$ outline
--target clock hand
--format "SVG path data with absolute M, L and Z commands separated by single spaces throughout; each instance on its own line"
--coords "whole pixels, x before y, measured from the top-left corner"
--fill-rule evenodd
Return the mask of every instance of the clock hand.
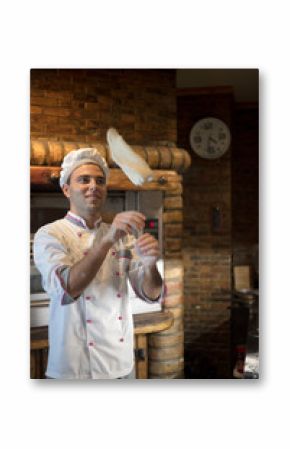
M 209 139 L 209 140 L 217 144 L 217 142 L 211 135 Z

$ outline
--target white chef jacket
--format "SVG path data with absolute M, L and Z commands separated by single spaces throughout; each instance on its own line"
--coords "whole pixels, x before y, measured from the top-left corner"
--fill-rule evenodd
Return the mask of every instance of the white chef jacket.
M 143 279 L 144 269 L 134 249 L 134 237 L 128 236 L 118 241 L 109 251 L 103 263 L 95 277 L 78 298 L 73 299 L 65 289 L 70 267 L 85 256 L 87 251 L 107 233 L 110 225 L 103 223 L 100 218 L 96 223 L 94 229 L 89 229 L 83 219 L 69 212 L 66 217 L 44 226 L 37 231 L 34 238 L 34 256 L 35 264 L 42 276 L 42 285 L 50 298 L 49 331 L 49 351 L 46 375 L 53 378 L 66 379 L 115 379 L 129 374 L 134 366 L 133 339 L 134 339 L 132 311 L 128 295 L 128 277 L 137 295 L 143 300 L 151 303 L 156 301 L 149 298 L 144 294 L 141 287 Z M 164 287 L 158 301 L 163 301 Z

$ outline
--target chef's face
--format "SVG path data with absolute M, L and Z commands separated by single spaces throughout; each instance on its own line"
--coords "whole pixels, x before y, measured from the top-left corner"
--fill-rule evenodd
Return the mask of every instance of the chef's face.
M 106 200 L 107 192 L 106 179 L 102 170 L 99 166 L 92 164 L 87 164 L 76 168 L 70 176 L 69 183 L 63 186 L 63 192 L 70 202 L 70 210 L 80 216 L 92 213 L 99 213 Z

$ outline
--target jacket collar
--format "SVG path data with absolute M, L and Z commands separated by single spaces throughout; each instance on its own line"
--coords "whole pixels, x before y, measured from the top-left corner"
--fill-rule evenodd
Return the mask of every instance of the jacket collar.
M 85 220 L 81 217 L 69 211 L 66 215 L 65 218 L 71 222 L 83 228 L 83 229 L 92 230 L 87 225 Z M 92 229 L 98 228 L 102 221 L 102 217 L 98 218 L 94 224 L 94 228 Z

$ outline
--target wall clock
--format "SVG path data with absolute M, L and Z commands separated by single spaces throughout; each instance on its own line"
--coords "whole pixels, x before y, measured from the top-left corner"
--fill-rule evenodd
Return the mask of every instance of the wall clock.
M 201 119 L 194 124 L 190 132 L 190 144 L 193 151 L 202 158 L 211 159 L 216 159 L 222 156 L 229 148 L 231 141 L 231 134 L 228 126 L 222 120 L 212 117 L 207 117 Z

